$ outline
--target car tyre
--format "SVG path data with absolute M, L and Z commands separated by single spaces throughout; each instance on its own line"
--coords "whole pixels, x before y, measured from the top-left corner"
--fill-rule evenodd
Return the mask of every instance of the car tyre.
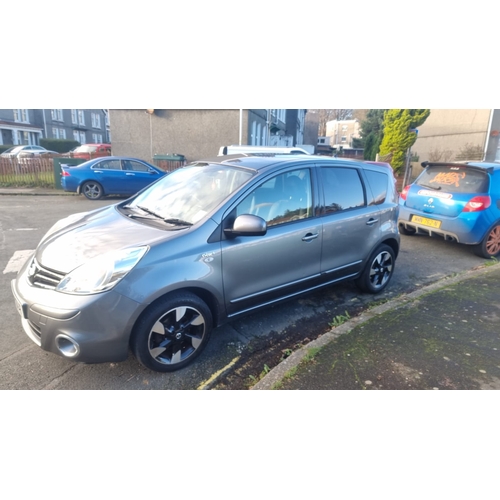
M 500 253 L 500 224 L 496 224 L 496 225 L 492 227 L 486 235 L 481 243 L 474 248 L 475 253 L 479 256 L 487 259 L 498 256 Z
M 375 294 L 382 292 L 388 284 L 394 272 L 395 260 L 395 254 L 392 248 L 386 244 L 382 244 L 372 253 L 361 275 L 355 281 L 356 285 L 364 292 Z
M 407 227 L 403 224 L 400 224 L 399 226 L 399 230 L 400 234 L 404 235 L 411 236 L 416 234 L 416 229 L 415 229 L 411 227 Z
M 102 186 L 98 182 L 92 181 L 86 181 L 82 186 L 81 191 L 87 199 L 92 200 L 98 200 L 102 198 L 104 194 Z
M 185 367 L 197 358 L 202 352 L 209 340 L 213 325 L 212 315 L 210 309 L 204 301 L 192 293 L 183 292 L 170 295 L 153 304 L 139 319 L 133 329 L 130 345 L 133 353 L 142 365 L 154 371 L 161 372 L 171 372 Z

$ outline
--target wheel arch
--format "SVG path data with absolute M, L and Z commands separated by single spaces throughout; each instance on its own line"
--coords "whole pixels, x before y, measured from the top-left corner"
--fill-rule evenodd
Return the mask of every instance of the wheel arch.
M 208 290 L 198 287 L 185 287 L 169 291 L 161 295 L 155 299 L 144 308 L 135 320 L 131 330 L 132 333 L 135 327 L 135 326 L 141 319 L 151 308 L 155 307 L 157 303 L 164 300 L 169 297 L 186 292 L 195 295 L 206 303 L 212 315 L 213 324 L 213 328 L 219 326 L 223 316 L 220 311 L 218 302 L 215 296 Z
M 88 178 L 82 181 L 81 181 L 77 187 L 77 194 L 82 194 L 82 188 L 85 183 L 90 182 L 94 182 L 100 185 L 103 192 L 103 196 L 107 196 L 107 193 L 105 188 L 103 184 L 97 180 L 96 179 Z
M 400 246 L 398 241 L 394 238 L 387 238 L 385 239 L 380 241 L 377 246 L 384 244 L 385 244 L 391 247 L 391 248 L 394 252 L 396 259 L 397 257 L 399 252 L 399 248 Z

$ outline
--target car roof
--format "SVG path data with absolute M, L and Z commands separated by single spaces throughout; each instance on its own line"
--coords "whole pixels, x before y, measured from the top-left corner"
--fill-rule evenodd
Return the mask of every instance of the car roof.
M 348 158 L 336 158 L 327 156 L 296 154 L 298 155 L 282 154 L 273 154 L 264 156 L 260 155 L 255 156 L 241 155 L 218 156 L 213 158 L 195 161 L 189 164 L 191 165 L 212 163 L 213 164 L 231 165 L 236 166 L 254 169 L 259 171 L 275 165 L 280 164 L 284 166 L 288 165 L 299 164 L 322 164 L 345 165 L 349 163 L 358 166 L 379 169 L 385 172 L 387 169 L 374 164 L 366 164 L 365 162 Z

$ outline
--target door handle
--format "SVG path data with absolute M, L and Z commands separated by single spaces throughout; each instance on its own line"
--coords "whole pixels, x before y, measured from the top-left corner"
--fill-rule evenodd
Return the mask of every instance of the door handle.
M 307 241 L 311 241 L 317 238 L 320 235 L 317 233 L 313 234 L 311 233 L 307 233 L 302 239 L 302 241 L 309 242 Z
M 370 226 L 378 222 L 378 219 L 370 219 L 365 223 Z
M 136 174 L 132 173 L 126 173 L 127 176 L 133 176 Z

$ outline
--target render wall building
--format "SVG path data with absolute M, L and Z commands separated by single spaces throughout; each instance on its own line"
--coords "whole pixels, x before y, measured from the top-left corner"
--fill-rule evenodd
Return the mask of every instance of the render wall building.
M 199 110 L 133 109 L 117 110 L 113 109 L 110 113 L 110 126 L 112 139 L 112 150 L 114 155 L 127 155 L 152 161 L 156 155 L 183 155 L 187 161 L 216 157 L 220 147 L 231 145 L 265 145 L 294 146 L 302 144 L 306 110 L 260 109 Z

